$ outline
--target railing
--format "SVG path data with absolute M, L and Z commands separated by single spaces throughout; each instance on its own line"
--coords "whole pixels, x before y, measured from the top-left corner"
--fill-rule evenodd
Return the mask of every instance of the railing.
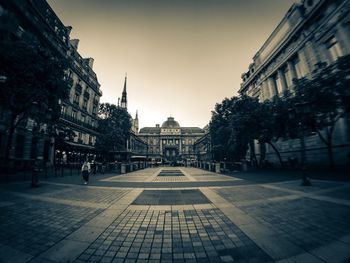
M 69 121 L 76 124 L 87 128 L 92 130 L 97 131 L 98 129 L 98 128 L 82 121 L 67 114 L 61 114 L 61 118 L 65 120 Z

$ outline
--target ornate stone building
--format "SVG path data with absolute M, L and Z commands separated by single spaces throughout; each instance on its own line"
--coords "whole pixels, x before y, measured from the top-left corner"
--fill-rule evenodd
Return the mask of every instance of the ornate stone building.
M 69 58 L 71 67 L 66 70 L 67 75 L 72 81 L 72 85 L 70 90 L 69 99 L 61 102 L 62 108 L 61 116 L 59 122 L 55 128 L 56 132 L 71 130 L 75 136 L 58 145 L 49 134 L 44 134 L 39 138 L 33 137 L 32 126 L 32 121 L 28 120 L 16 130 L 14 135 L 10 157 L 16 161 L 30 161 L 37 157 L 43 158 L 47 162 L 53 163 L 55 155 L 56 160 L 80 161 L 88 154 L 94 153 L 94 147 L 97 131 L 97 111 L 100 98 L 102 94 L 95 72 L 93 70 L 93 58 L 82 58 L 77 49 L 79 40 L 75 39 L 70 39 L 70 33 L 73 27 L 65 26 L 49 5 L 45 0 L 25 1 L 10 1 L 0 0 L 0 17 L 8 14 L 12 19 L 12 25 L 9 29 L 14 38 L 21 38 L 24 33 L 29 33 L 40 41 L 40 43 L 49 48 L 54 55 Z M 2 149 L 7 139 L 6 132 L 6 113 L 4 118 L 0 118 L 0 157 L 3 152 Z
M 145 127 L 140 130 L 139 135 L 144 141 L 148 143 L 148 157 L 155 160 L 163 160 L 171 162 L 178 161 L 190 160 L 194 160 L 196 157 L 193 147 L 195 141 L 202 137 L 204 134 L 204 130 L 200 128 L 196 127 L 180 127 L 179 123 L 172 117 L 168 117 L 168 118 L 161 126 L 158 124 L 154 127 Z
M 332 1 L 320 0 L 304 0 L 292 5 L 288 12 L 253 58 L 253 63 L 249 65 L 249 70 L 242 75 L 242 84 L 239 92 L 254 97 L 258 97 L 260 101 L 268 100 L 276 96 L 282 96 L 286 90 L 293 93 L 293 79 L 309 76 L 319 62 L 333 63 L 339 57 L 350 53 L 350 0 L 336 0 Z M 349 119 L 340 119 L 337 125 L 334 136 L 334 154 L 338 164 L 344 164 L 348 162 L 350 152 Z M 308 162 L 315 165 L 327 163 L 327 151 L 325 146 L 316 135 L 311 135 L 306 140 Z M 298 153 L 300 148 L 298 140 L 280 140 L 277 144 L 284 160 L 291 158 L 299 158 Z M 256 146 L 256 152 L 264 154 L 269 161 L 276 162 L 276 157 L 273 150 L 267 145 L 262 147 Z

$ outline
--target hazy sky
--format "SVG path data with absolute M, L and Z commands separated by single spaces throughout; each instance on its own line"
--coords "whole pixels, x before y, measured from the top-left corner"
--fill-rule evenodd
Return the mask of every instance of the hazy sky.
M 103 92 L 102 102 L 117 103 L 122 91 L 125 71 L 128 75 L 128 110 L 134 116 L 138 108 L 140 127 L 153 126 L 166 120 L 170 114 L 183 126 L 194 126 L 203 127 L 209 122 L 215 103 L 220 102 L 226 97 L 236 95 L 241 83 L 241 74 L 247 70 L 252 58 L 285 14 L 295 0 L 47 0 L 65 25 L 73 26 L 71 37 L 80 39 L 78 50 L 83 57 L 93 57 L 95 70 Z

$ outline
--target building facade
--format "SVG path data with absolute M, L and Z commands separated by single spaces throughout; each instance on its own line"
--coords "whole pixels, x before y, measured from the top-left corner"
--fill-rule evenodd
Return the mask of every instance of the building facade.
M 75 134 L 70 140 L 66 140 L 65 144 L 56 147 L 56 162 L 63 158 L 70 162 L 81 161 L 87 157 L 87 155 L 94 155 L 95 151 L 94 146 L 96 141 L 98 122 L 97 114 L 98 112 L 100 98 L 102 95 L 97 77 L 93 69 L 93 64 L 94 60 L 91 58 L 82 58 L 78 51 L 79 39 L 73 39 L 69 41 L 69 47 L 68 54 L 72 61 L 70 70 L 68 68 L 68 75 L 72 82 L 72 86 L 70 90 L 69 99 L 62 101 L 61 108 L 61 116 L 59 121 L 58 130 L 63 129 L 69 129 Z
M 211 151 L 211 139 L 209 129 L 209 125 L 206 125 L 203 129 L 205 133 L 204 134 L 203 136 L 196 140 L 193 146 L 194 151 L 196 156 L 197 161 L 201 162 L 202 161 L 208 162 L 213 160 L 213 157 Z
M 196 140 L 200 139 L 204 134 L 204 130 L 200 128 L 196 127 L 180 127 L 179 123 L 172 117 L 168 117 L 168 118 L 161 126 L 158 124 L 154 127 L 145 127 L 140 130 L 139 135 L 144 141 L 148 143 L 148 157 L 154 161 L 158 160 L 164 160 L 170 162 L 176 162 L 190 160 L 196 160 L 196 155 L 193 146 Z
M 332 63 L 340 57 L 350 53 L 350 0 L 342 0 L 328 1 L 324 0 L 303 0 L 293 5 L 273 32 L 253 58 L 253 63 L 249 65 L 249 70 L 242 75 L 242 83 L 239 93 L 259 98 L 260 101 L 270 100 L 276 96 L 283 96 L 287 91 L 293 95 L 293 79 L 309 77 L 320 62 Z M 349 120 L 345 118 L 338 121 L 334 136 L 334 149 L 335 159 L 342 164 L 347 164 L 350 152 Z M 308 163 L 316 165 L 327 163 L 327 151 L 325 146 L 316 135 L 310 135 L 306 141 Z M 291 158 L 298 158 L 298 152 L 300 148 L 298 140 L 281 140 L 276 143 L 284 160 Z M 270 162 L 278 162 L 274 152 L 268 145 L 257 145 L 255 151 L 259 154 L 263 154 Z
M 100 98 L 102 94 L 96 75 L 92 69 L 93 63 L 93 58 L 82 58 L 77 50 L 79 40 L 70 39 L 70 33 L 73 27 L 65 26 L 49 5 L 45 0 L 40 0 L 28 1 L 24 0 L 16 1 L 10 1 L 0 0 L 0 16 L 9 16 L 12 20 L 9 29 L 15 38 L 21 38 L 24 33 L 28 33 L 37 38 L 39 42 L 48 48 L 52 53 L 58 57 L 64 57 L 69 59 L 70 65 L 66 72 L 72 83 L 68 100 L 61 101 L 62 113 L 59 122 L 55 125 L 54 130 L 57 134 L 63 131 L 69 131 L 73 136 L 67 136 L 59 145 L 54 141 L 53 137 L 47 134 L 43 134 L 39 137 L 33 137 L 33 120 L 27 120 L 16 129 L 12 143 L 12 148 L 10 154 L 10 158 L 16 161 L 30 161 L 36 158 L 42 158 L 47 162 L 53 164 L 55 160 L 59 162 L 66 161 L 80 161 L 85 158 L 89 154 L 93 154 L 95 141 L 97 132 L 97 111 Z M 4 153 L 3 147 L 7 139 L 6 128 L 6 118 L 10 113 L 2 113 L 3 118 L 1 118 L 0 123 L 1 150 L 0 155 Z

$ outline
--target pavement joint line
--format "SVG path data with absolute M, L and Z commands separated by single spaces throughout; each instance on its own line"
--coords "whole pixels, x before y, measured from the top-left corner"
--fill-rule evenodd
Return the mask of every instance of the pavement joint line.
M 262 185 L 263 187 L 273 189 L 279 190 L 292 193 L 300 196 L 300 198 L 304 197 L 322 201 L 328 201 L 328 202 L 350 206 L 350 200 L 346 200 L 335 198 L 325 196 L 321 196 L 320 194 L 336 190 L 338 190 L 349 187 L 349 184 L 330 188 L 328 189 L 324 189 L 316 191 L 311 193 L 307 193 L 300 191 L 288 189 L 282 188 L 284 187 L 277 187 L 279 186 L 264 184 L 266 185 Z
M 159 175 L 162 170 L 162 168 L 157 168 L 157 169 L 152 175 L 147 178 L 144 182 L 151 182 Z
M 89 202 L 85 201 L 80 201 L 63 199 L 50 197 L 40 196 L 38 196 L 30 194 L 20 193 L 12 191 L 1 191 L 7 193 L 8 193 L 12 195 L 29 199 L 33 200 L 37 200 L 41 201 L 67 205 L 84 207 L 95 208 L 105 209 L 110 205 L 105 204 Z
M 319 247 L 314 249 L 310 251 L 311 254 L 318 258 L 325 261 L 326 262 L 348 262 L 350 258 L 349 257 L 350 245 L 340 241 L 337 240 L 333 242 L 324 246 Z
M 296 255 L 305 253 L 306 251 L 301 248 L 278 234 L 275 230 L 261 223 L 256 219 L 246 213 L 220 196 L 209 188 L 204 189 L 200 187 L 200 189 L 214 205 L 224 213 L 231 221 L 234 224 L 244 232 L 252 241 L 269 255 L 275 261 L 291 257 Z M 277 247 L 276 244 L 280 244 Z
M 67 186 L 73 188 L 79 188 L 83 187 L 88 188 L 101 189 L 111 189 L 122 190 L 120 189 L 131 190 L 136 188 L 130 187 L 116 187 L 112 186 L 108 187 L 95 185 L 88 184 L 90 185 L 79 184 L 67 183 L 65 183 L 49 182 L 45 182 L 45 184 L 52 185 Z
M 257 200 L 240 201 L 230 202 L 235 204 L 233 205 L 239 206 L 237 207 L 246 206 L 257 205 L 262 204 L 274 202 L 278 202 L 294 200 L 302 198 L 302 196 L 298 195 L 289 195 L 285 196 L 280 196 L 263 199 Z
M 189 179 L 187 180 L 194 182 L 192 181 L 197 181 L 197 180 L 183 169 L 181 168 L 178 169 Z
M 94 241 L 114 222 L 116 218 L 120 216 L 140 193 L 140 189 L 135 189 L 125 195 L 121 198 L 121 202 L 117 204 L 113 204 L 109 205 L 106 209 L 97 215 L 84 225 L 39 255 L 38 258 L 40 260 L 50 260 L 54 262 L 72 262 L 78 258 L 90 245 Z M 109 215 L 110 212 L 112 215 L 103 217 L 103 215 Z M 104 218 L 97 218 L 101 216 Z

